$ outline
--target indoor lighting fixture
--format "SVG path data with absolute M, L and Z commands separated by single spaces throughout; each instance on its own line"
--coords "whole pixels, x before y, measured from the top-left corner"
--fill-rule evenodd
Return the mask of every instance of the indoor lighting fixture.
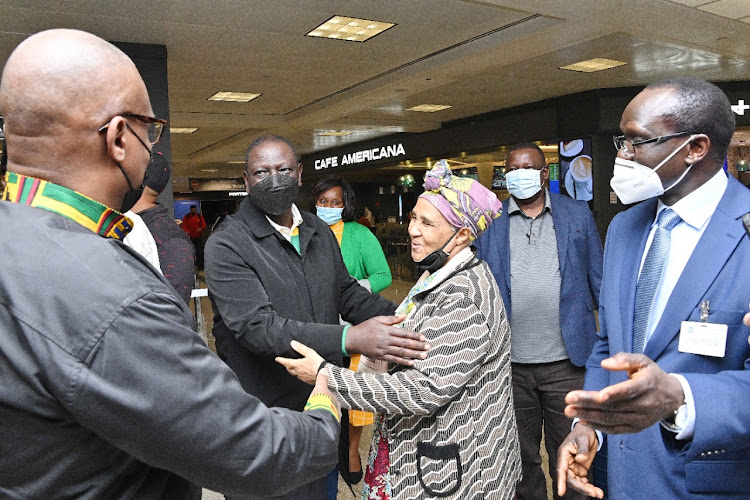
M 603 58 L 595 58 L 560 67 L 559 69 L 581 72 L 590 73 L 613 68 L 627 64 L 626 62 Z
M 218 169 L 201 169 L 202 173 L 203 172 L 213 173 L 218 171 Z
M 246 163 L 245 160 L 234 160 L 232 161 L 228 161 L 227 164 L 240 164 L 244 165 Z
M 339 137 L 341 137 L 351 135 L 355 132 L 352 131 L 344 130 L 327 130 L 329 131 L 324 131 L 318 132 L 317 136 Z
M 425 104 L 420 105 L 410 108 L 406 109 L 410 111 L 425 112 L 435 112 L 439 111 L 453 107 L 452 105 L 447 105 Z
M 334 16 L 329 19 L 316 28 L 306 34 L 306 36 L 327 38 L 358 42 L 363 42 L 381 33 L 394 26 L 396 24 L 369 20 L 339 16 Z
M 221 91 L 208 98 L 208 100 L 213 101 L 238 102 L 248 102 L 262 95 L 257 93 L 233 92 L 225 91 Z
M 195 127 L 170 127 L 170 133 L 173 134 L 188 134 L 193 133 L 199 129 Z

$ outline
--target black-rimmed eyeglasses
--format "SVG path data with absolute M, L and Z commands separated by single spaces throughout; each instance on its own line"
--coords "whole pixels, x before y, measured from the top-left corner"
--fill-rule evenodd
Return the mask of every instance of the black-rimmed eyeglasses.
M 635 155 L 635 147 L 638 146 L 650 143 L 654 143 L 658 144 L 667 140 L 678 137 L 687 135 L 691 132 L 680 132 L 639 141 L 626 140 L 624 135 L 617 136 L 613 136 L 613 141 L 617 151 L 622 151 L 627 155 L 631 157 Z
M 131 113 L 121 113 L 119 116 L 136 119 L 146 124 L 147 126 L 147 134 L 149 142 L 152 146 L 158 143 L 163 133 L 164 127 L 167 123 L 168 120 Z M 105 130 L 109 127 L 109 122 L 97 130 L 101 132 Z

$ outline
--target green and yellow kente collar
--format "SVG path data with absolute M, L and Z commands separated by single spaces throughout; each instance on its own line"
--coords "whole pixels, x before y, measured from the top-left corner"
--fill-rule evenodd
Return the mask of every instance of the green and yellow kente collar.
M 132 221 L 120 213 L 102 204 L 79 193 L 69 189 L 44 180 L 11 172 L 6 172 L 6 186 L 1 200 L 44 209 L 72 220 L 102 236 L 122 240 L 132 229 L 133 225 Z

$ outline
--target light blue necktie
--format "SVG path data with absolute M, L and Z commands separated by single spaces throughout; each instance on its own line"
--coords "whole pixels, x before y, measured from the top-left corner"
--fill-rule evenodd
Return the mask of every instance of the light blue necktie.
M 671 231 L 681 220 L 680 216 L 670 208 L 661 211 L 657 217 L 657 226 L 649 249 L 643 264 L 636 288 L 633 330 L 633 353 L 641 353 L 645 350 L 646 334 L 657 289 L 662 276 L 666 259 L 669 253 L 671 237 Z

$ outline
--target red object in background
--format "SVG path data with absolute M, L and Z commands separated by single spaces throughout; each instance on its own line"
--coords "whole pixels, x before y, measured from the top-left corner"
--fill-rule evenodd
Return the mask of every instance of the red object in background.
M 187 233 L 191 239 L 201 238 L 203 230 L 206 226 L 206 223 L 202 215 L 198 213 L 193 214 L 189 213 L 183 216 L 181 228 Z
M 362 215 L 356 222 L 368 228 L 370 228 L 372 227 L 370 221 L 367 217 L 363 216 Z

